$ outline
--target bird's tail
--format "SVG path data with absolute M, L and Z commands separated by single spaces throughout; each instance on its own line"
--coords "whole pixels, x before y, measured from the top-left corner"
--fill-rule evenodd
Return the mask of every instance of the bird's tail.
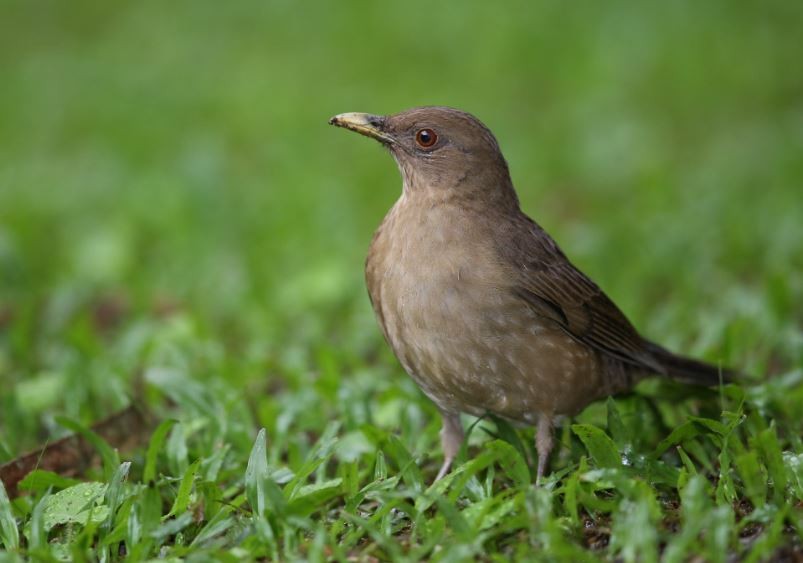
M 698 360 L 675 354 L 654 343 L 648 343 L 649 352 L 665 370 L 668 377 L 684 383 L 705 386 L 717 386 L 721 383 L 728 383 L 737 379 L 739 373 L 729 368 L 714 365 Z

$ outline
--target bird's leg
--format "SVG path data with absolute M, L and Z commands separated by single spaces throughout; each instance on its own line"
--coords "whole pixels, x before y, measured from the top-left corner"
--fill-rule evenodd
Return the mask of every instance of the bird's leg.
M 442 411 L 442 428 L 440 432 L 442 448 L 444 456 L 444 461 L 435 479 L 437 481 L 444 477 L 448 472 L 452 463 L 460 449 L 464 435 L 459 413 L 449 413 Z
M 538 418 L 536 440 L 535 440 L 538 456 L 537 477 L 536 484 L 539 484 L 544 474 L 547 467 L 547 463 L 554 444 L 553 435 L 553 428 L 551 416 L 544 414 L 540 414 Z

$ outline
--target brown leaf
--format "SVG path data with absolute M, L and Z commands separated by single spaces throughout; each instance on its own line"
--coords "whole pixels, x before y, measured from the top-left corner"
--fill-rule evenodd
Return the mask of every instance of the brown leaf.
M 73 477 L 81 474 L 97 461 L 97 455 L 90 443 L 80 436 L 72 435 L 63 438 L 23 455 L 0 466 L 0 479 L 3 483 L 10 498 L 18 496 L 17 484 L 29 473 L 35 469 L 48 470 L 67 477 Z M 148 414 L 141 408 L 133 404 L 93 425 L 91 429 L 105 440 L 110 446 L 119 450 L 128 451 L 146 443 L 154 426 Z

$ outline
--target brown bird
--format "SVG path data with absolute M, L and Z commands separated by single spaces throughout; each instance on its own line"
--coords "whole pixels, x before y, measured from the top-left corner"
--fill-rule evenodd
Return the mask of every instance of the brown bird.
M 331 118 L 330 123 L 376 139 L 388 149 L 398 164 L 403 180 L 403 192 L 374 235 L 366 262 L 366 283 L 373 308 L 386 339 L 405 370 L 437 406 L 443 418 L 441 437 L 445 460 L 435 480 L 446 475 L 463 441 L 460 412 L 481 416 L 489 412 L 518 423 L 537 424 L 538 480 L 543 476 L 553 444 L 553 425 L 557 416 L 576 414 L 593 401 L 628 389 L 645 376 L 657 374 L 700 385 L 715 385 L 730 378 L 730 372 L 696 360 L 678 356 L 640 336 L 625 316 L 591 279 L 573 266 L 552 238 L 522 211 L 505 161 L 493 133 L 471 114 L 445 107 L 422 107 L 387 116 L 348 112 Z

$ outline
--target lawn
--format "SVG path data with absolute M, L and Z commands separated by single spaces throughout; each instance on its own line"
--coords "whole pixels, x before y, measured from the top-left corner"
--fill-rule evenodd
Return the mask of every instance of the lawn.
M 33 461 L 64 455 L 61 474 L 40 470 L 0 495 L 0 561 L 289 560 L 785 561 L 803 559 L 803 72 L 803 7 L 793 2 L 562 3 L 558 2 L 367 3 L 348 0 L 306 6 L 287 2 L 72 2 L 7 0 L 0 18 L 0 465 L 49 444 Z M 408 378 L 382 340 L 365 293 L 361 270 L 371 234 L 401 190 L 396 165 L 376 144 L 327 125 L 328 117 L 346 111 L 389 113 L 425 103 L 455 106 L 475 113 L 496 132 L 526 211 L 554 236 L 574 262 L 598 282 L 645 335 L 675 350 L 741 369 L 748 375 L 739 383 L 703 392 L 651 379 L 629 395 L 593 405 L 561 427 L 549 478 L 535 487 L 533 429 L 514 429 L 500 420 L 463 418 L 470 435 L 452 474 L 432 486 L 441 459 L 437 411 Z M 75 433 L 85 441 L 57 442 Z

